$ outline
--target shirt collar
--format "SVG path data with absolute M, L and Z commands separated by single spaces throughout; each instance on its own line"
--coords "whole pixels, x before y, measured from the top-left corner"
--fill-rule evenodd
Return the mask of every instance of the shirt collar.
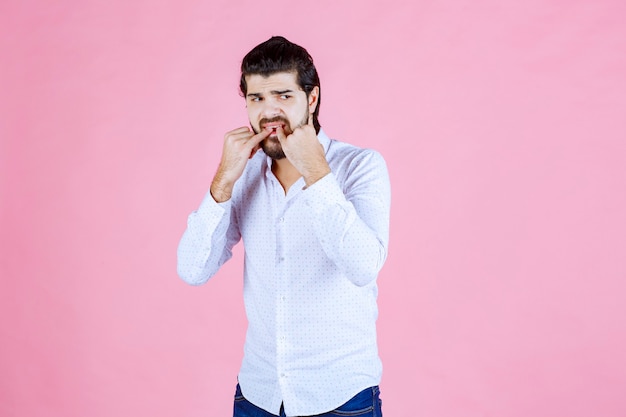
M 324 131 L 320 128 L 320 130 L 317 136 L 324 149 L 325 154 L 327 154 L 330 145 L 331 139 L 326 135 Z

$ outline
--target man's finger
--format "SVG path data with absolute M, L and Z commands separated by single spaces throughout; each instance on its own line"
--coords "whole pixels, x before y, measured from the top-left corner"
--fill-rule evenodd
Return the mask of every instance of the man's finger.
M 256 146 L 263 140 L 269 136 L 271 132 L 270 130 L 264 129 L 262 131 L 256 134 L 249 139 L 251 145 Z
M 276 129 L 276 134 L 279 141 L 279 142 L 283 142 L 286 138 L 285 134 L 282 126 L 278 126 Z
M 245 126 L 243 127 L 237 128 L 230 131 L 226 133 L 226 136 L 231 135 L 239 135 L 243 133 L 246 133 L 250 131 L 250 128 Z
M 253 157 L 260 148 L 260 142 L 264 139 L 269 136 L 270 131 L 264 130 L 256 134 L 248 139 L 248 143 L 253 145 L 249 157 L 250 160 Z
M 260 146 L 258 143 L 256 146 L 255 145 L 251 151 L 249 158 L 250 160 L 253 157 L 260 148 Z

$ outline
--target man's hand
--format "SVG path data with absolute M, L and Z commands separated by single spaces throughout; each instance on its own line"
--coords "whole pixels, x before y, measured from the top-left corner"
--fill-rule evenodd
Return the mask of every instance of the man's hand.
M 235 182 L 239 179 L 243 172 L 248 160 L 258 151 L 260 142 L 269 136 L 270 130 L 263 130 L 258 135 L 251 131 L 249 127 L 240 127 L 225 134 L 224 144 L 221 161 L 216 174 L 211 185 L 211 193 L 216 202 L 220 203 L 230 199 Z
M 279 127 L 276 132 L 286 157 L 303 177 L 307 186 L 311 185 L 326 175 L 331 172 L 325 156 L 323 147 L 317 137 L 313 122 L 313 118 L 310 114 L 308 123 L 295 129 L 289 136 L 285 136 L 283 128 Z

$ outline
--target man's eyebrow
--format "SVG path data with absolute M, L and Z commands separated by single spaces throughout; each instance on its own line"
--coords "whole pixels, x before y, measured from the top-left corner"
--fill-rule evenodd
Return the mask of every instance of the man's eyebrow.
M 281 95 L 294 92 L 290 89 L 286 89 L 284 90 L 271 90 L 270 93 L 272 95 Z M 264 95 L 261 93 L 249 93 L 245 96 L 250 97 L 258 98 L 256 97 L 261 97 Z
M 284 90 L 273 90 L 269 92 L 273 95 L 280 95 L 288 93 L 292 93 L 294 91 L 290 89 L 286 89 Z

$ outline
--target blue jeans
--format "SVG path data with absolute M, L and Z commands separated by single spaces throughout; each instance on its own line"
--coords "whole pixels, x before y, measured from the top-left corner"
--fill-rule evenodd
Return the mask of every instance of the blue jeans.
M 315 417 L 350 417 L 354 416 L 363 417 L 382 417 L 380 393 L 378 385 L 365 389 L 353 397 L 347 402 L 338 408 L 332 411 L 314 416 Z M 234 417 L 286 417 L 286 416 L 281 406 L 280 416 L 277 416 L 257 407 L 245 399 L 242 394 L 239 384 L 237 384 L 234 401 Z

